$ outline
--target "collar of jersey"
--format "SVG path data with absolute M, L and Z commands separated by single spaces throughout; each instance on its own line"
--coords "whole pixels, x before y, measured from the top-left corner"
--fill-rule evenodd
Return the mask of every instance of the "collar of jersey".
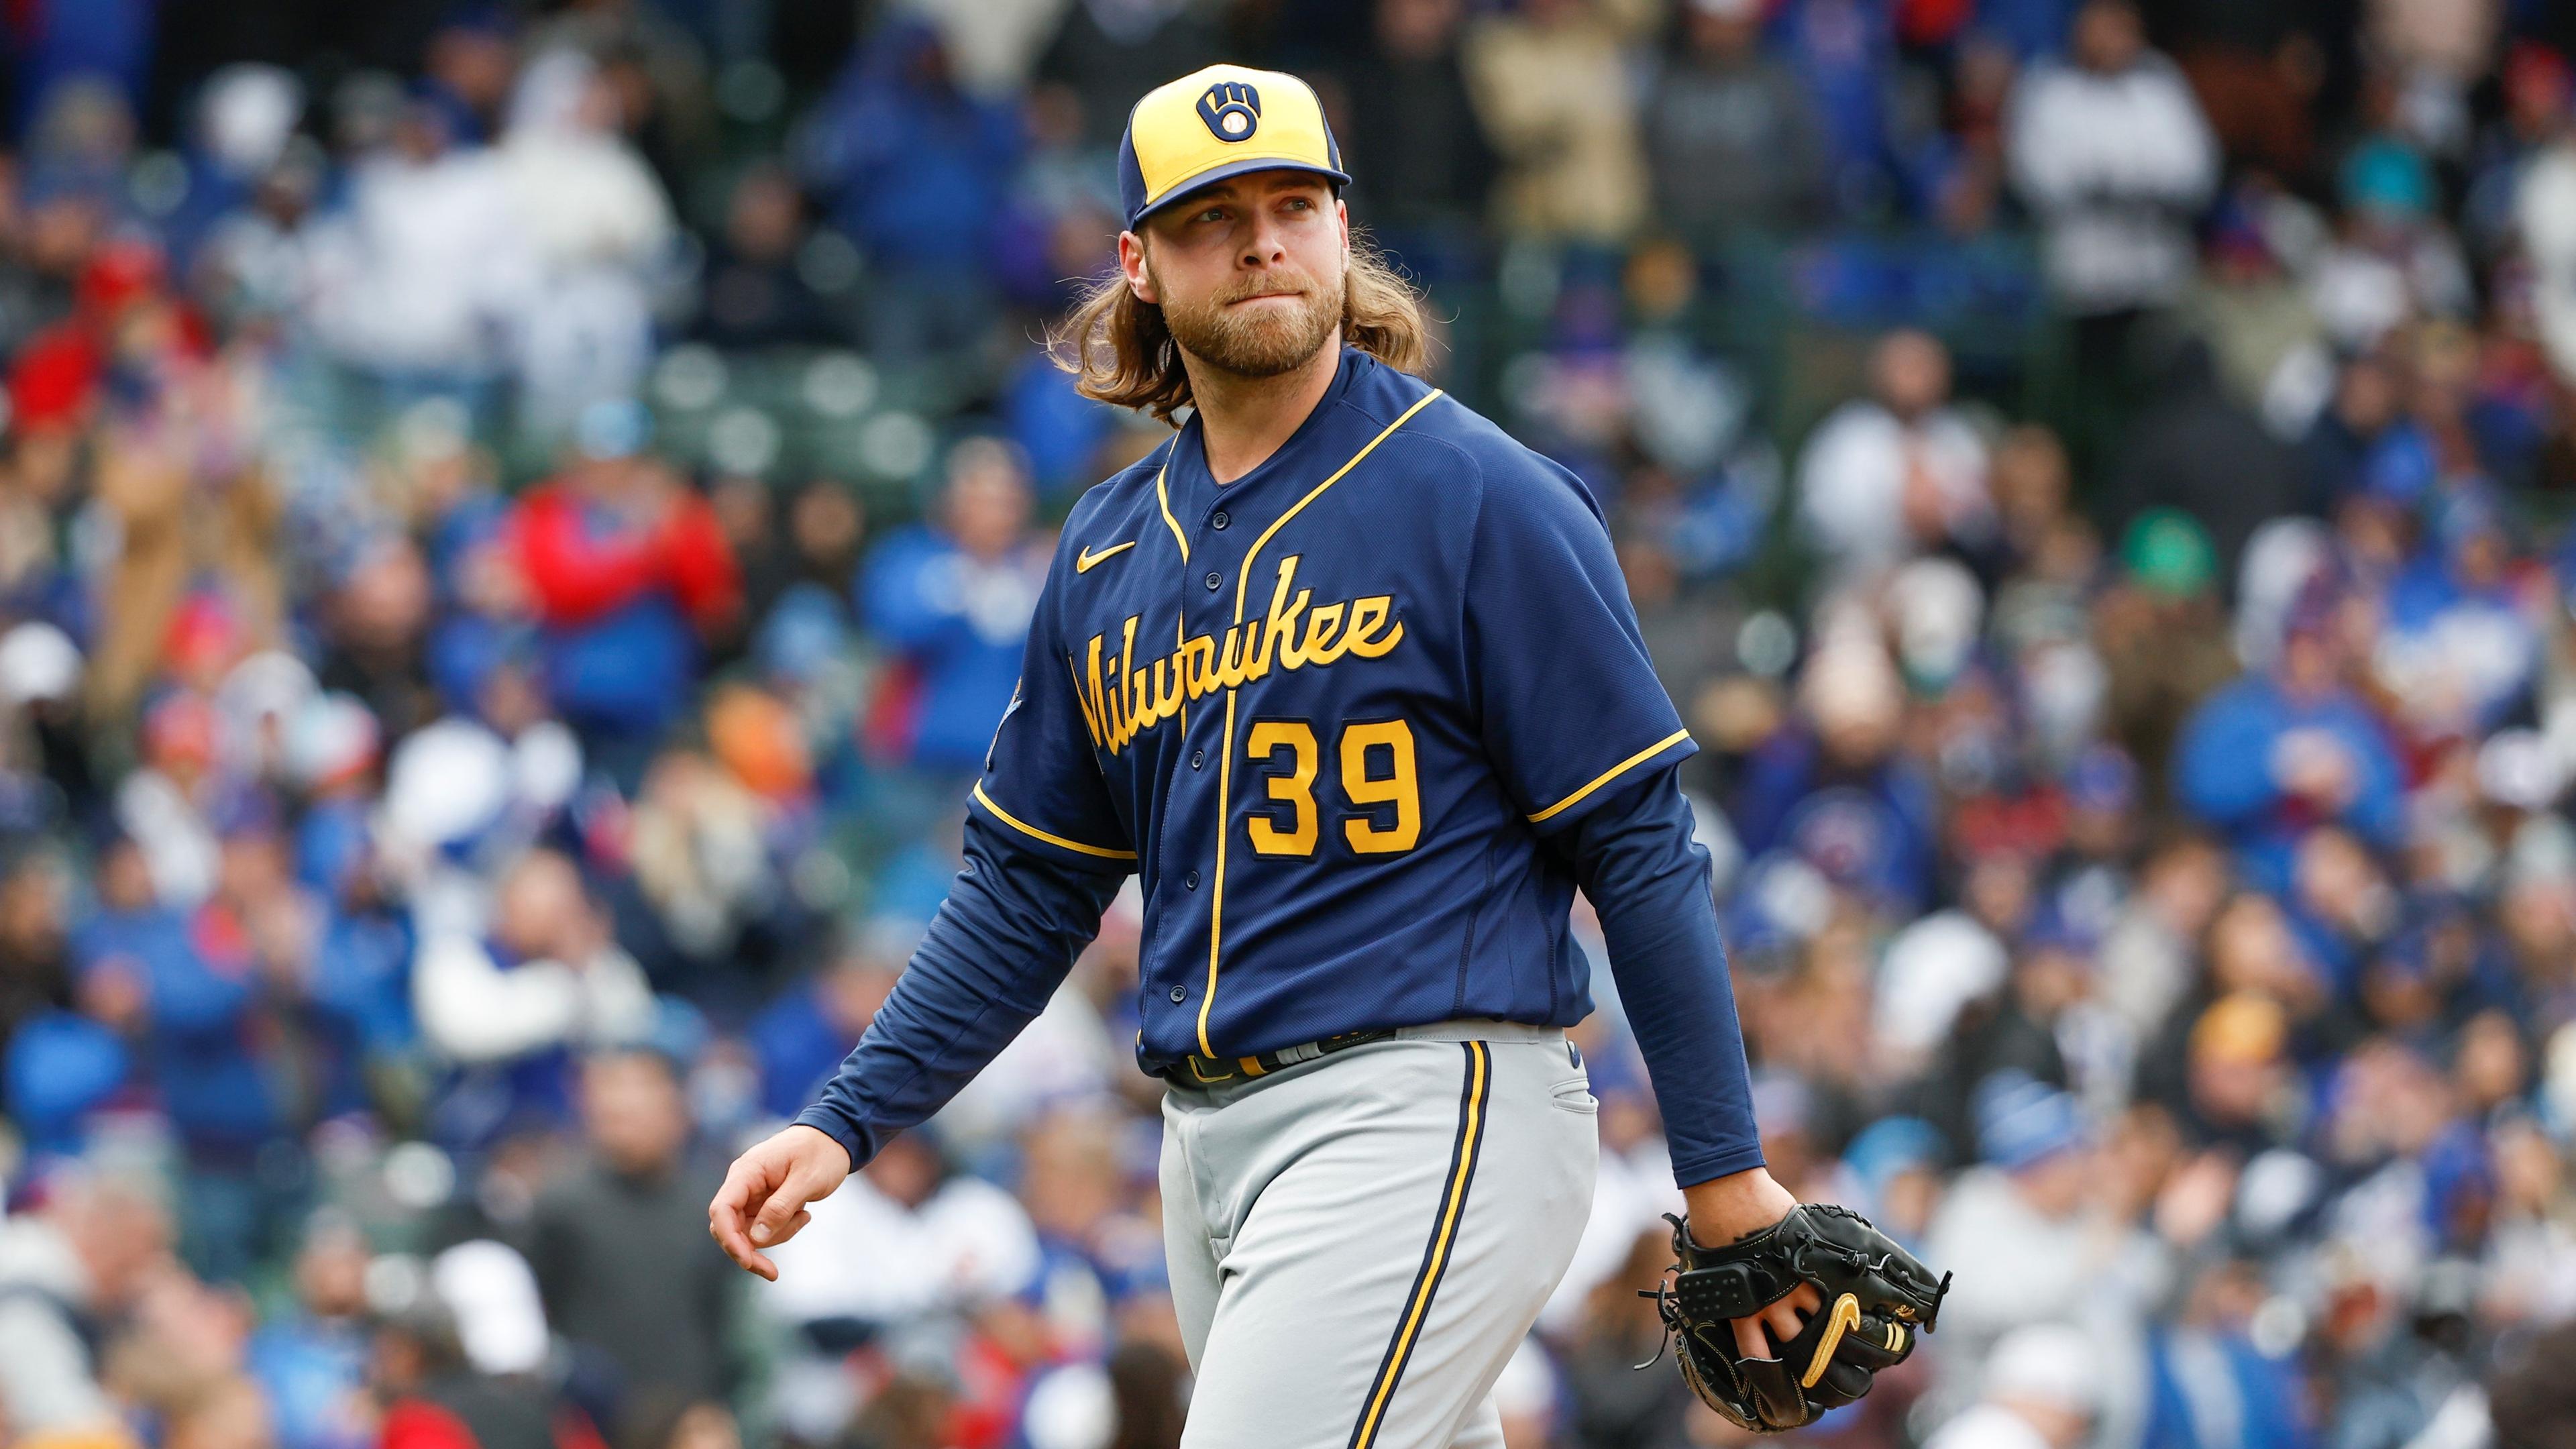
M 1248 495 L 1270 479 L 1285 473 L 1302 479 L 1308 471 L 1301 462 L 1316 449 L 1318 438 L 1330 431 L 1325 419 L 1334 412 L 1372 359 L 1345 344 L 1334 381 L 1294 432 L 1260 465 L 1221 488 L 1215 483 L 1206 463 L 1201 422 L 1194 411 L 1176 441 L 1170 461 L 1169 481 L 1174 510 L 1194 527 L 1220 497 L 1235 499 Z

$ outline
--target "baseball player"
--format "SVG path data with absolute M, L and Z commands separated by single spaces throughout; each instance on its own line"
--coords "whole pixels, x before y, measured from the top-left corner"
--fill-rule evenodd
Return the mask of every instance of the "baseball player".
M 1592 1202 L 1599 1139 L 1584 1064 L 1563 1033 L 1593 1006 L 1567 917 L 1578 884 L 1599 912 L 1623 1003 L 1651 1072 L 1689 1214 L 1666 1314 L 1760 1417 L 1805 1420 L 1911 1346 L 1888 1301 L 1823 1298 L 1832 1240 L 1763 1168 L 1710 881 L 1675 771 L 1696 748 L 1654 675 L 1597 506 L 1574 476 L 1419 379 L 1424 325 L 1408 287 L 1350 239 L 1341 158 L 1313 90 L 1290 75 L 1218 65 L 1157 88 L 1135 106 L 1122 147 L 1120 270 L 1076 315 L 1066 336 L 1086 394 L 1181 420 L 1170 443 L 1083 495 L 1068 516 L 1032 626 L 1021 680 L 969 799 L 964 868 L 898 986 L 815 1105 L 736 1162 L 709 1212 L 714 1238 L 752 1273 L 887 1136 L 934 1113 L 1042 1009 L 1130 873 L 1142 883 L 1140 1067 L 1168 1082 L 1160 1189 L 1172 1293 L 1196 1378 L 1184 1440 L 1193 1449 L 1424 1449 L 1502 1444 L 1488 1392 L 1567 1266 Z M 1784 1365 L 1790 1404 L 1752 1384 L 1746 1365 Z

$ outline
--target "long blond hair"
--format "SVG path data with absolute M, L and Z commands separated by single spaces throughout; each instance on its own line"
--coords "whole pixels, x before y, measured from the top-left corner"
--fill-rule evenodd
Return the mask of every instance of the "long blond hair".
M 1080 395 L 1114 405 L 1143 410 L 1170 425 L 1177 410 L 1192 405 L 1191 385 L 1178 347 L 1168 329 L 1161 306 L 1138 301 L 1121 274 L 1114 273 L 1090 287 L 1063 321 L 1047 332 L 1048 353 L 1057 366 L 1074 375 Z M 1341 329 L 1342 341 L 1399 370 L 1419 374 L 1428 363 L 1429 338 L 1419 293 L 1371 246 L 1355 234 L 1347 256 Z

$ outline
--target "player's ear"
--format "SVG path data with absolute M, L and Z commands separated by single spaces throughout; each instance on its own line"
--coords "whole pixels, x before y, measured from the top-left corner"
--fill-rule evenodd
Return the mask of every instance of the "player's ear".
M 1122 232 L 1118 240 L 1119 263 L 1123 278 L 1132 295 L 1138 302 L 1148 305 L 1159 305 L 1159 297 L 1146 261 L 1144 237 L 1132 230 Z

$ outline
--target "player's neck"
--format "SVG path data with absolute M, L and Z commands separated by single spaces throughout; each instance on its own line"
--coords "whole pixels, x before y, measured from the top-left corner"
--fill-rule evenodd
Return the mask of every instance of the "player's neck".
M 1210 367 L 1184 353 L 1194 405 L 1201 422 L 1202 442 L 1209 474 L 1219 485 L 1229 484 L 1261 466 L 1293 435 L 1328 392 L 1340 366 L 1341 336 L 1338 326 L 1315 355 L 1300 367 L 1269 377 L 1252 378 Z

